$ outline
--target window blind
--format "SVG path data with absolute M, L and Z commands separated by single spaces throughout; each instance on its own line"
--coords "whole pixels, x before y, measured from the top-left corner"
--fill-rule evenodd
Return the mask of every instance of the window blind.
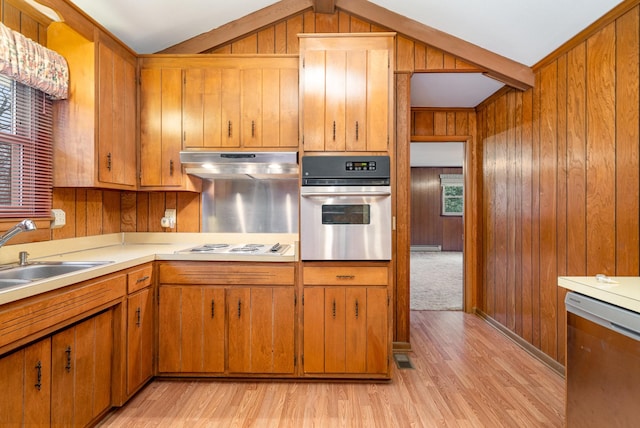
M 0 75 L 0 218 L 25 217 L 50 217 L 52 192 L 52 101 L 41 91 L 16 82 L 10 78 Z

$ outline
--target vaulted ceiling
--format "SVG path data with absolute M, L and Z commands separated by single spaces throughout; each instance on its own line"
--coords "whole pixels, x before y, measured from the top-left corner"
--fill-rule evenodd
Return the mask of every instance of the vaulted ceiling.
M 487 71 L 487 75 L 518 88 L 525 89 L 533 85 L 533 74 L 529 68 L 623 1 L 621 0 L 530 0 L 370 0 L 250 0 L 228 1 L 194 0 L 112 0 L 106 1 L 84 0 L 70 0 L 138 53 L 174 52 L 197 53 L 222 44 L 292 15 L 313 8 L 316 13 L 331 13 L 337 8 L 443 50 Z M 495 91 L 495 84 L 485 79 L 486 91 Z M 424 101 L 430 103 L 452 103 L 441 96 L 436 100 Z M 466 102 L 473 103 L 475 98 L 468 98 Z M 486 95 L 482 93 L 475 96 L 481 98 Z

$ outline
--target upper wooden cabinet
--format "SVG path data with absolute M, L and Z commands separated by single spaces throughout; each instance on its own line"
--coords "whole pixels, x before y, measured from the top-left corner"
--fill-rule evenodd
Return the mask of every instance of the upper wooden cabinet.
M 147 55 L 140 58 L 142 71 L 156 69 L 180 69 L 182 73 L 182 83 L 180 87 L 175 87 L 173 91 L 181 91 L 181 116 L 173 116 L 172 120 L 180 121 L 180 126 L 172 124 L 169 133 L 180 128 L 181 148 L 187 150 L 225 149 L 233 150 L 269 148 L 298 148 L 298 56 L 286 55 L 251 56 L 203 55 Z M 142 105 L 141 128 L 149 125 Z M 147 97 L 143 74 L 142 78 L 141 101 Z
M 390 141 L 393 137 L 393 53 L 394 33 L 300 34 L 300 73 L 301 131 L 304 151 L 357 151 L 380 152 L 388 151 Z
M 68 63 L 70 71 L 70 84 L 69 99 L 54 102 L 54 187 L 94 187 L 132 190 L 136 188 L 136 60 L 134 55 L 100 31 L 95 29 L 93 41 L 87 39 L 62 22 L 55 22 L 49 26 L 47 35 L 49 47 L 63 55 Z

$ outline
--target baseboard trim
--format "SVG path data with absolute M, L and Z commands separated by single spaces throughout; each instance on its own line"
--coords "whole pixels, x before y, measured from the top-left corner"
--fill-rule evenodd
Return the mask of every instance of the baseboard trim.
M 474 313 L 484 320 L 493 327 L 527 352 L 559 374 L 564 377 L 565 375 L 565 367 L 561 364 L 528 342 L 482 311 L 477 308 L 474 308 Z
M 392 351 L 395 352 L 403 352 L 401 353 L 407 352 L 411 352 L 412 350 L 411 343 L 409 342 L 393 342 L 392 345 Z
M 414 245 L 410 247 L 410 251 L 413 252 L 441 252 L 441 245 Z

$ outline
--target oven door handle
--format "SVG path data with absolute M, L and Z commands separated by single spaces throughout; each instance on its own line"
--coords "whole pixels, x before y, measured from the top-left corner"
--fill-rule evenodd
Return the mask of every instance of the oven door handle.
M 337 193 L 327 192 L 321 193 L 301 193 L 301 196 L 305 198 L 323 197 L 352 196 L 363 197 L 361 196 L 369 197 L 374 196 L 378 197 L 389 196 L 392 194 L 389 192 L 341 192 Z

